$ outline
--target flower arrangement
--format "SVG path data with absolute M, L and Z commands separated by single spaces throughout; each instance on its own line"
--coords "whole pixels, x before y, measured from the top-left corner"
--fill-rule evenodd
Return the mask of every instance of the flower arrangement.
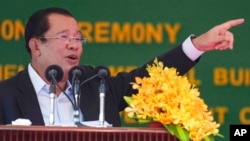
M 223 137 L 223 136 L 219 134 L 219 129 L 220 125 L 215 122 L 212 116 L 212 112 L 209 111 L 207 106 L 204 102 L 199 96 L 200 94 L 197 88 L 192 84 L 191 85 L 186 76 L 179 76 L 177 70 L 173 68 L 164 67 L 163 63 L 155 59 L 153 64 L 147 66 L 147 70 L 149 74 L 149 77 L 140 78 L 138 77 L 135 78 L 135 82 L 131 82 L 133 89 L 137 89 L 139 93 L 134 94 L 130 97 L 125 96 L 124 98 L 129 106 L 125 108 L 125 112 L 127 112 L 128 117 L 133 118 L 141 122 L 147 122 L 156 121 L 161 123 L 171 134 L 176 136 L 179 140 L 184 141 L 199 141 L 203 140 L 212 141 L 214 140 L 214 136 L 218 136 Z

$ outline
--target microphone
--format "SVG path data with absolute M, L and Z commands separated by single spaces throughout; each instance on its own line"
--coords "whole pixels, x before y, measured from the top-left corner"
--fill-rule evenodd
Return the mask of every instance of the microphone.
M 57 65 L 52 65 L 50 66 L 46 69 L 45 74 L 46 79 L 52 83 L 54 83 L 58 82 L 62 79 L 63 75 L 63 71 L 61 67 Z
M 63 76 L 63 72 L 62 68 L 57 65 L 52 65 L 48 67 L 45 72 L 45 76 L 47 80 L 51 82 L 50 89 L 49 87 L 50 103 L 50 107 L 49 124 L 52 125 L 53 125 L 55 121 L 54 110 L 55 99 L 55 95 L 56 91 L 55 84 L 61 80 Z
M 100 105 L 99 110 L 100 108 L 99 115 L 99 126 L 104 127 L 106 126 L 104 125 L 105 119 L 105 95 L 106 91 L 105 82 L 105 78 L 108 76 L 110 76 L 110 73 L 107 68 L 103 66 L 100 66 L 95 69 L 99 71 L 98 72 L 97 74 L 100 74 L 97 76 L 101 79 L 99 89 L 99 97 Z
M 96 73 L 100 75 L 97 76 L 102 79 L 104 79 L 106 77 L 110 76 L 110 72 L 108 68 L 104 66 L 99 66 L 94 69 L 98 72 Z
M 80 79 L 79 78 L 83 79 L 83 74 L 86 73 L 84 69 L 82 69 L 84 68 L 79 66 L 75 66 L 71 68 L 68 75 L 69 75 L 69 78 L 71 78 L 71 82 L 72 82 L 76 79 Z
M 79 78 L 84 74 L 84 72 L 83 68 L 78 66 L 75 66 L 71 68 L 69 72 L 69 78 L 72 78 L 71 82 L 72 84 L 74 97 L 75 97 L 74 115 L 74 120 L 77 125 L 80 125 L 80 118 L 79 103 L 80 105 L 79 100 L 79 94 L 80 82 Z
M 72 78 L 71 81 L 73 88 L 73 93 L 75 97 L 75 100 L 76 104 L 79 104 L 78 102 L 79 96 L 78 98 L 79 94 L 79 89 L 80 81 L 79 79 L 82 75 L 83 77 L 84 72 L 83 68 L 78 66 L 75 66 L 71 68 L 69 72 L 69 78 Z M 80 105 L 76 105 L 78 106 Z
M 106 125 L 104 125 L 104 120 L 105 122 L 104 116 L 105 118 L 104 111 L 104 101 L 106 89 L 105 86 L 105 78 L 108 76 L 110 76 L 110 73 L 108 68 L 104 66 L 98 66 L 94 68 L 95 75 L 92 76 L 86 79 L 80 83 L 80 87 L 87 82 L 97 77 L 98 77 L 102 80 L 101 81 L 99 88 L 99 90 L 100 96 L 99 94 L 100 102 L 100 106 L 99 119 L 99 123 L 98 127 L 106 127 Z

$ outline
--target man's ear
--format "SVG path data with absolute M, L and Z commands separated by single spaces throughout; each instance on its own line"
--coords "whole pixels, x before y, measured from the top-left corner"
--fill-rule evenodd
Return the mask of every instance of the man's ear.
M 32 56 L 40 56 L 41 54 L 40 50 L 38 46 L 38 42 L 39 42 L 37 39 L 33 38 L 29 40 L 29 47 L 31 51 Z

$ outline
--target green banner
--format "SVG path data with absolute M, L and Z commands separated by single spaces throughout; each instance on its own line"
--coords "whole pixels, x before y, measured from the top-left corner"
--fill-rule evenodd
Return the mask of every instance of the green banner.
M 250 0 L 244 0 L 239 1 L 231 0 L 211 0 L 207 1 L 195 0 L 183 1 L 185 0 L 159 0 L 155 1 L 149 0 L 128 0 L 124 1 L 110 0 L 94 0 L 90 1 L 70 0 L 42 0 L 38 1 L 28 0 L 23 1 L 15 0 L 10 1 L 2 0 L 0 8 L 0 81 L 12 77 L 26 66 L 30 58 L 26 50 L 23 36 L 24 32 L 24 27 L 28 17 L 35 11 L 41 8 L 53 6 L 58 6 L 66 8 L 74 14 L 77 20 L 82 33 L 86 35 L 88 39 L 88 43 L 84 46 L 81 64 L 101 65 L 105 65 L 109 67 L 113 76 L 120 71 L 128 71 L 143 64 L 149 60 L 181 43 L 191 34 L 199 35 L 214 26 L 228 20 L 239 18 L 245 18 L 245 23 L 231 30 L 234 34 L 235 41 L 234 46 L 234 50 L 206 52 L 201 59 L 199 64 L 189 71 L 187 75 L 190 81 L 198 85 L 203 99 L 213 112 L 215 120 L 221 124 L 220 132 L 226 137 L 223 139 L 219 138 L 216 140 L 229 140 L 229 124 L 250 124 L 250 69 L 248 60 L 250 52 L 248 45 L 250 37 L 249 11 Z M 123 126 L 146 126 L 137 124 L 126 118 L 122 118 L 123 122 Z

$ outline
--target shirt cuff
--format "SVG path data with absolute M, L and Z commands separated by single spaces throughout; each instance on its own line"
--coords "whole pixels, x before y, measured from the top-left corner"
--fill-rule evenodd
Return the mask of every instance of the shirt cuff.
M 191 40 L 191 36 L 192 37 L 195 35 L 190 35 L 184 42 L 183 41 L 182 48 L 184 52 L 187 56 L 189 58 L 193 61 L 194 61 L 200 57 L 204 52 L 205 51 L 201 51 L 196 48 L 193 44 Z

